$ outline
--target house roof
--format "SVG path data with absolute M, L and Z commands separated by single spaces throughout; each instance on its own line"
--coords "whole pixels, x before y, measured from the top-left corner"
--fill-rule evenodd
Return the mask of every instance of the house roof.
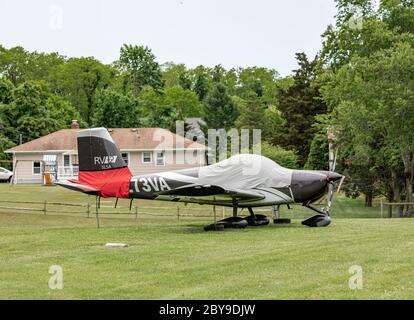
M 120 149 L 124 151 L 153 150 L 163 144 L 163 149 L 189 148 L 194 149 L 207 149 L 207 147 L 191 140 L 183 138 L 184 146 L 177 146 L 177 135 L 165 129 L 159 128 L 116 128 L 114 129 L 108 129 L 114 141 Z M 6 150 L 7 153 L 31 152 L 72 151 L 77 151 L 77 133 L 78 129 L 63 129 L 47 135 L 17 146 L 13 148 Z M 167 146 L 169 142 L 172 146 Z

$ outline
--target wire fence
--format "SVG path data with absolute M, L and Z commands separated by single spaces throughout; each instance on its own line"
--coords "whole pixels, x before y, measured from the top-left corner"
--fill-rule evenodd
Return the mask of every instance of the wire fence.
M 178 221 L 183 218 L 207 218 L 216 220 L 223 219 L 232 215 L 232 208 L 221 207 L 217 206 L 211 206 L 207 208 L 192 207 L 187 207 L 181 204 L 162 206 L 139 206 L 137 205 L 129 207 L 124 206 L 104 205 L 106 204 L 96 206 L 89 203 L 68 203 L 52 201 L 28 201 L 0 200 L 0 210 L 6 210 L 14 212 L 28 212 L 37 213 L 45 215 L 60 215 L 83 216 L 87 218 L 96 217 L 98 229 L 100 225 L 99 222 L 99 216 L 110 216 L 115 217 L 126 216 L 136 220 L 139 216 L 158 217 L 167 217 L 174 218 Z M 260 213 L 270 213 L 270 209 L 256 209 L 255 212 Z

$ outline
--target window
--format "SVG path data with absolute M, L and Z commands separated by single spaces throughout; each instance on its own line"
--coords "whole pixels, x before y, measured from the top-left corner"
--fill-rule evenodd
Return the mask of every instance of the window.
M 125 153 L 121 153 L 122 158 L 128 167 L 129 164 L 129 153 L 127 152 L 123 152 Z
M 152 153 L 150 152 L 143 152 L 142 155 L 142 162 L 145 163 L 152 163 Z
M 6 171 L 4 169 L 0 168 L 0 173 L 6 173 Z
M 64 163 L 64 167 L 70 167 L 71 165 L 71 157 L 70 155 L 66 155 L 66 153 L 63 157 Z
M 39 161 L 33 161 L 33 175 L 37 175 L 41 174 L 41 162 Z
M 165 157 L 164 152 L 156 152 L 156 165 L 159 166 L 164 166 L 165 164 L 165 159 L 164 159 Z

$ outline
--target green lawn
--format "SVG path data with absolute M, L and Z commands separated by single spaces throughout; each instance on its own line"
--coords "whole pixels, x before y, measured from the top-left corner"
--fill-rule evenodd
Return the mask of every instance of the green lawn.
M 378 208 L 370 209 L 360 208 L 361 200 L 337 199 L 334 222 L 327 228 L 315 229 L 302 226 L 297 218 L 288 226 L 271 225 L 267 227 L 205 233 L 202 228 L 209 218 L 190 218 L 158 217 L 139 215 L 137 220 L 127 216 L 100 217 L 102 228 L 97 229 L 95 219 L 88 219 L 81 215 L 49 214 L 45 216 L 40 213 L 0 210 L 0 299 L 32 298 L 43 299 L 148 299 L 313 299 L 414 299 L 414 219 L 388 219 L 366 218 L 379 216 Z M 54 187 L 0 185 L 1 200 L 41 200 L 85 203 L 89 197 Z M 63 269 L 64 290 L 50 290 L 48 286 L 49 276 L 48 270 L 51 265 L 60 265 Z M 348 268 L 353 265 L 360 265 L 363 269 L 363 290 L 351 290 L 348 285 L 349 275 Z M 108 242 L 124 242 L 130 245 L 125 249 L 106 249 L 103 245 Z M 305 214 L 301 210 L 296 209 L 283 213 L 297 217 Z M 139 202 L 138 205 L 166 206 L 170 204 L 154 202 Z M 347 214 L 353 218 L 344 219 Z

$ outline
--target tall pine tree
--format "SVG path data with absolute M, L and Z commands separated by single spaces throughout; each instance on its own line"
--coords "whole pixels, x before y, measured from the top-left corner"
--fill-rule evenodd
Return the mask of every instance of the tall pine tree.
M 228 95 L 226 87 L 221 83 L 216 83 L 212 91 L 206 96 L 203 106 L 204 120 L 206 121 L 208 128 L 221 129 L 223 128 L 227 130 L 233 127 L 238 115 L 238 111 L 236 106 L 229 95 Z
M 303 166 L 306 162 L 312 140 L 316 130 L 312 126 L 315 121 L 315 115 L 319 114 L 326 113 L 326 106 L 320 98 L 319 88 L 315 83 L 317 60 L 309 61 L 305 53 L 297 53 L 296 58 L 299 64 L 299 69 L 294 71 L 294 83 L 287 90 L 279 89 L 279 109 L 286 122 L 281 128 L 280 133 L 280 145 L 287 149 L 296 151 L 299 157 L 299 163 Z

